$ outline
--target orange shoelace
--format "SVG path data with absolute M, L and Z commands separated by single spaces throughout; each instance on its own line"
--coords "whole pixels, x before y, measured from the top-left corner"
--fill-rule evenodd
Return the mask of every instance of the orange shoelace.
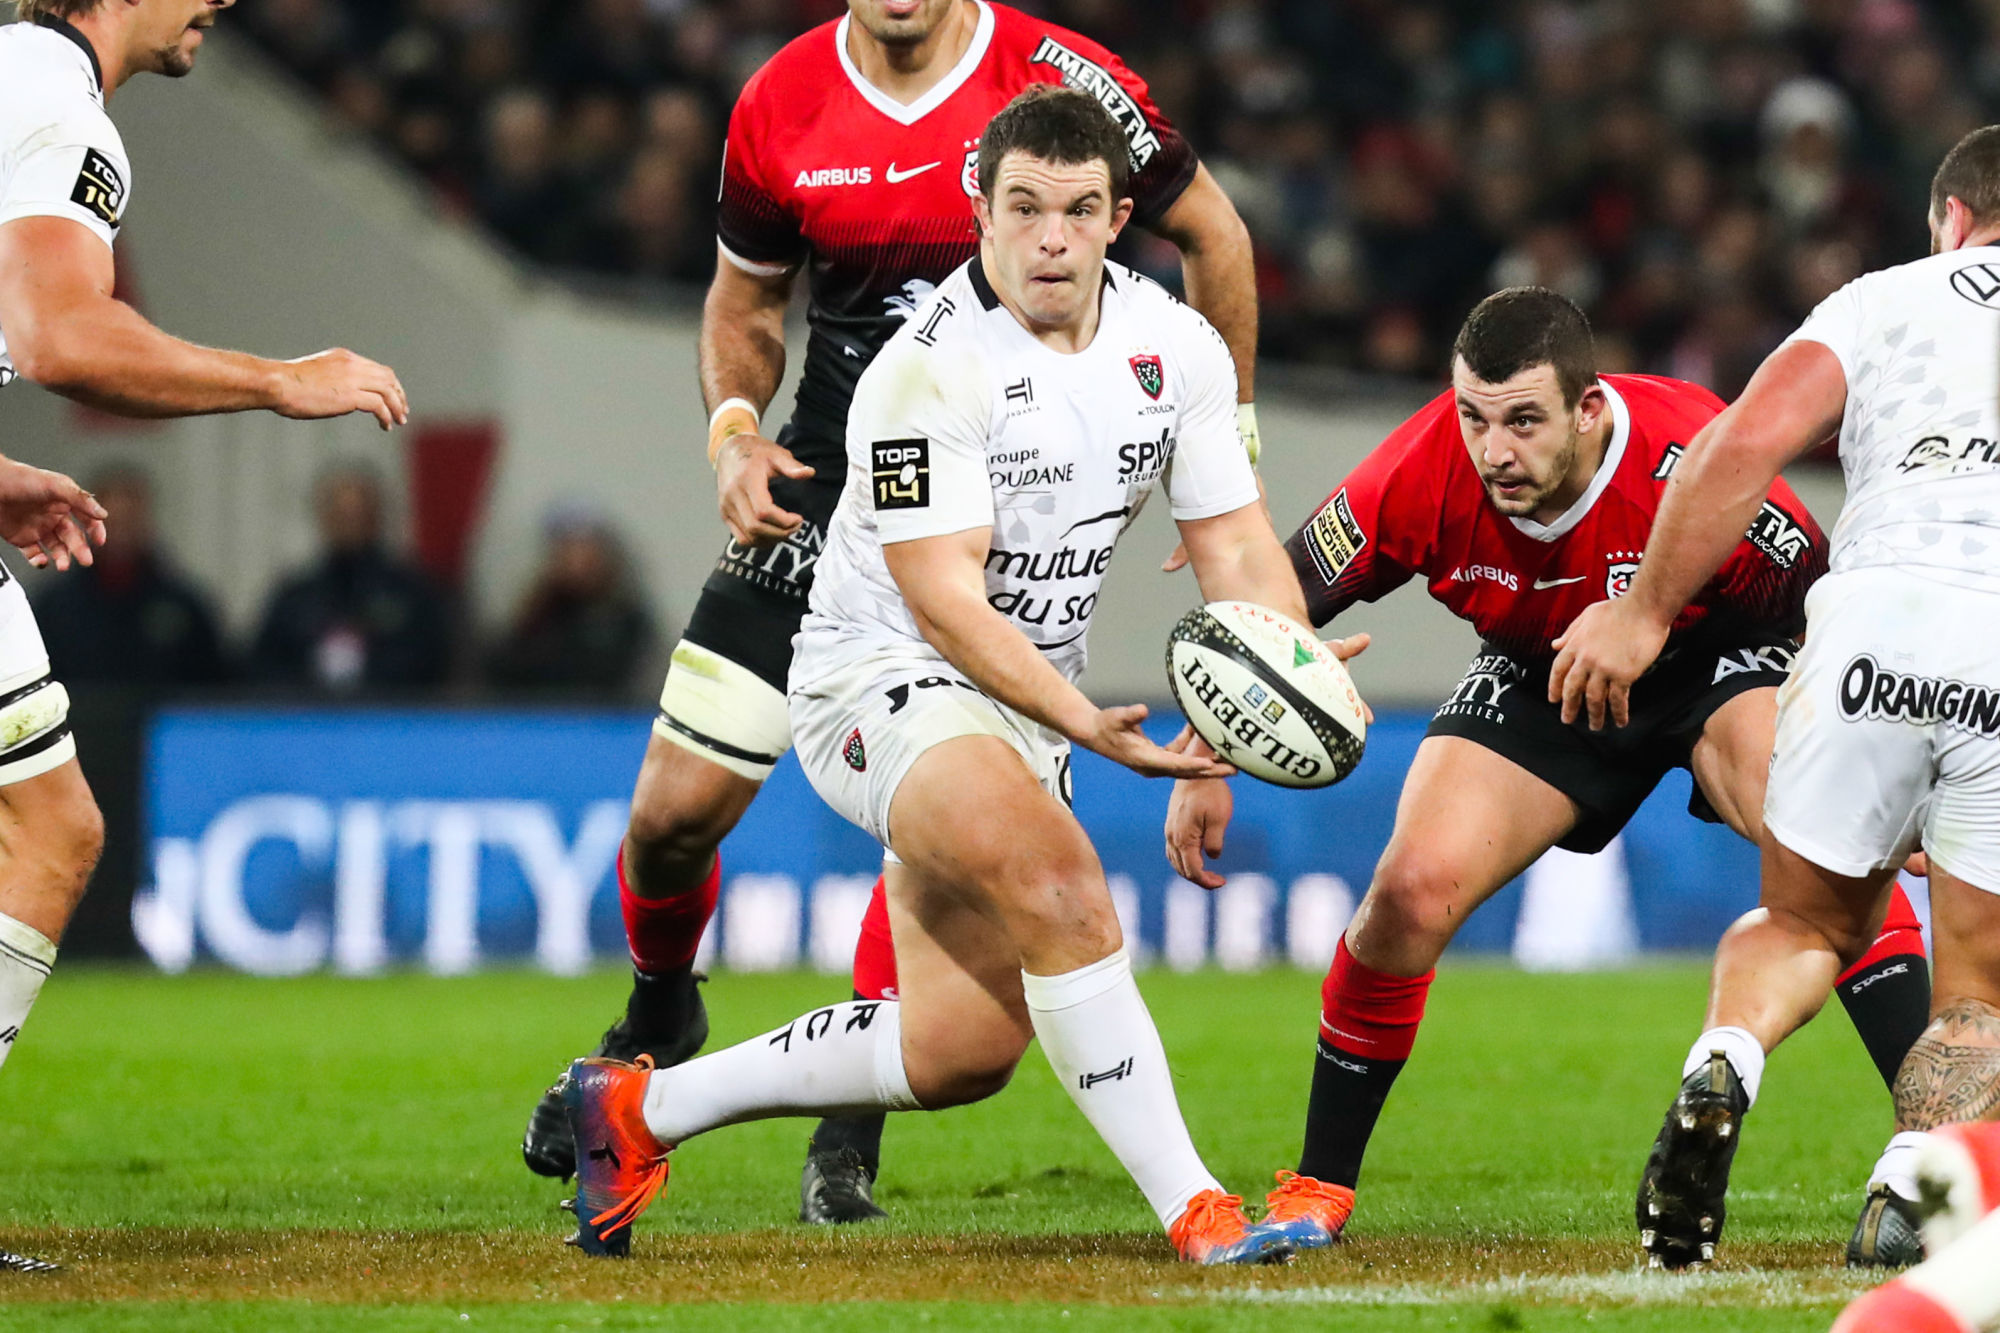
M 1326 1183 L 1290 1170 L 1280 1170 L 1274 1174 L 1279 1186 L 1267 1198 L 1266 1221 L 1289 1222 L 1318 1212 L 1324 1207 L 1334 1215 L 1329 1229 L 1339 1229 L 1351 1215 L 1354 1203 L 1353 1191 L 1345 1187 Z
M 1195 1196 L 1170 1229 L 1170 1241 L 1178 1248 L 1184 1248 L 1189 1237 L 1198 1236 L 1218 1244 L 1232 1243 L 1247 1234 L 1247 1223 L 1241 1212 L 1243 1197 L 1210 1189 Z
M 668 1175 L 668 1167 L 665 1157 L 651 1163 L 637 1186 L 616 1204 L 591 1218 L 592 1224 L 605 1231 L 613 1231 L 629 1225 L 650 1206 L 664 1186 Z

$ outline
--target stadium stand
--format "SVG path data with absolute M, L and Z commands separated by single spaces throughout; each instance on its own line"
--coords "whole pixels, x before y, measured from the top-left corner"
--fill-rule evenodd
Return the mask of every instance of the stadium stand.
M 2000 4 L 1979 0 L 1693 0 L 1688 5 L 1271 0 L 1029 0 L 1023 5 L 1107 42 L 1145 75 L 1239 205 L 1258 240 L 1269 357 L 1397 374 L 1431 374 L 1467 303 L 1498 284 L 1541 280 L 1584 302 L 1607 337 L 1607 366 L 1662 370 L 1732 393 L 1772 343 L 1818 299 L 1864 268 L 1922 252 L 1922 222 L 1908 213 L 1944 147 L 1990 114 L 2000 91 Z M 330 117 L 400 153 L 450 208 L 476 218 L 530 263 L 654 284 L 700 283 L 710 270 L 712 190 L 728 108 L 740 83 L 788 37 L 844 9 L 836 0 L 270 0 L 241 14 L 271 54 L 323 94 Z M 1131 260 L 1171 271 L 1171 253 L 1138 241 Z

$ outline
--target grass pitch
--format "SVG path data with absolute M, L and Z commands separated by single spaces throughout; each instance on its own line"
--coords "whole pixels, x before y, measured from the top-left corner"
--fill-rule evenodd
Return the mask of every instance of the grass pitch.
M 256 980 L 213 973 L 168 979 L 140 971 L 59 969 L 0 1078 L 0 1246 L 63 1260 L 58 1275 L 0 1275 L 0 1329 L 126 1330 L 763 1329 L 1263 1329 L 1293 1323 L 1366 1329 L 1821 1329 L 1862 1285 L 1838 1267 L 1863 1180 L 1889 1129 L 1889 1099 L 1837 1005 L 1777 1054 L 1737 1163 L 1722 1262 L 1692 1277 L 1643 1273 L 1632 1236 L 1631 1191 L 1700 1015 L 1706 971 L 1692 963 L 1581 977 L 1538 977 L 1462 962 L 1441 974 L 1423 1032 L 1372 1148 L 1351 1243 L 1278 1270 L 1195 1270 L 1175 1264 L 1144 1203 L 1032 1051 L 1012 1088 L 983 1106 L 891 1120 L 879 1196 L 893 1223 L 826 1234 L 793 1223 L 805 1122 L 779 1121 L 721 1131 L 676 1152 L 669 1196 L 641 1221 L 630 1262 L 591 1261 L 562 1246 L 561 1189 L 524 1171 L 516 1145 L 534 1095 L 619 1009 L 622 976 Z M 1225 1184 L 1255 1199 L 1296 1156 L 1315 1031 L 1317 978 L 1273 972 L 1144 977 L 1196 1141 Z M 842 993 L 838 978 L 723 975 L 708 990 L 717 1043 L 747 1037 Z

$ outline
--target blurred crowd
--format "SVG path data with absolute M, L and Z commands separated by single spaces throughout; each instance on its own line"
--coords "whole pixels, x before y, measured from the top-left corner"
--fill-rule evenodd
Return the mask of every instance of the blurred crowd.
M 365 466 L 342 466 L 320 477 L 312 500 L 319 548 L 311 562 L 280 577 L 248 638 L 231 643 L 210 595 L 175 565 L 158 542 L 150 478 L 138 468 L 115 468 L 89 482 L 107 510 L 110 537 L 91 565 L 37 580 L 36 612 L 54 669 L 72 689 L 106 688 L 144 699 L 250 687 L 288 699 L 474 695 L 609 702 L 648 700 L 658 683 L 657 634 L 614 531 L 594 510 L 558 506 L 545 519 L 542 561 L 506 623 L 483 631 L 468 624 L 459 599 L 387 540 L 382 480 Z
M 1267 356 L 1395 374 L 1433 375 L 1468 304 L 1496 286 L 1535 280 L 1587 306 L 1604 336 L 1606 368 L 1670 372 L 1733 394 L 1760 357 L 1822 296 L 1865 268 L 1922 254 L 1927 180 L 1945 148 L 2000 101 L 2000 0 L 1351 0 L 1022 0 L 1021 6 L 1105 41 L 1143 75 L 1235 200 L 1257 240 Z M 839 0 L 267 0 L 238 12 L 266 48 L 324 94 L 337 122 L 381 141 L 525 258 L 560 269 L 698 284 L 713 270 L 712 207 L 724 125 L 738 87 L 783 41 L 845 8 Z M 1173 253 L 1141 236 L 1124 258 L 1171 280 Z

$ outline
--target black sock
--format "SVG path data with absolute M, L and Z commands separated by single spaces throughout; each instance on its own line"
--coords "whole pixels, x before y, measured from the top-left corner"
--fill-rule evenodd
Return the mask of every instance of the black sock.
M 817 1125 L 809 1143 L 809 1153 L 849 1148 L 860 1156 L 872 1181 L 879 1174 L 881 1143 L 887 1114 L 878 1112 L 856 1116 L 823 1118 Z M 864 1001 L 877 998 L 854 991 L 853 1000 Z
M 1323 1037 L 1318 1041 L 1307 1117 L 1305 1143 L 1298 1170 L 1301 1175 L 1350 1188 L 1356 1186 L 1363 1155 L 1390 1090 L 1406 1061 L 1357 1056 L 1332 1046 Z
M 1931 991 L 1927 960 L 1920 952 L 1877 959 L 1871 966 L 1844 977 L 1834 987 L 1882 1078 L 1892 1091 L 1901 1062 L 1929 1022 Z
M 694 988 L 694 968 L 678 967 L 669 973 L 643 973 L 634 967 L 632 971 L 632 995 L 626 999 L 626 1024 L 643 1044 L 678 1035 L 688 1024 L 700 999 Z

